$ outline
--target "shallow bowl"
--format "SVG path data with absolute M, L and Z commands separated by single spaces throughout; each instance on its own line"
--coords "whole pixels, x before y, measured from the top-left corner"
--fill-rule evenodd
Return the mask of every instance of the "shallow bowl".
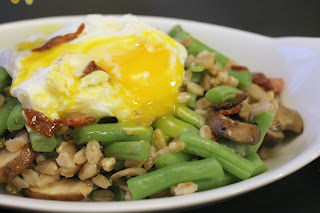
M 269 171 L 251 179 L 216 189 L 185 196 L 124 202 L 66 202 L 41 200 L 7 195 L 4 189 L 0 189 L 0 205 L 4 207 L 42 211 L 63 212 L 127 212 L 160 211 L 191 207 L 210 203 L 211 204 L 249 191 L 266 185 L 286 176 L 301 168 L 320 156 L 320 142 L 318 129 L 320 94 L 320 86 L 319 82 L 320 76 L 320 38 L 289 37 L 279 38 L 273 38 L 252 33 L 206 23 L 177 19 L 158 17 L 139 16 L 141 19 L 165 32 L 178 23 L 195 37 L 240 63 L 249 67 L 251 71 L 263 72 L 270 77 L 282 77 L 285 81 L 285 87 L 281 97 L 283 103 L 288 107 L 298 110 L 303 118 L 305 127 L 303 134 L 273 149 L 270 158 L 264 162 L 269 167 Z M 65 17 L 52 17 L 8 23 L 0 25 L 0 49 L 13 47 L 15 43 L 23 41 L 28 36 L 43 31 L 48 31 L 75 22 L 84 16 L 67 16 Z

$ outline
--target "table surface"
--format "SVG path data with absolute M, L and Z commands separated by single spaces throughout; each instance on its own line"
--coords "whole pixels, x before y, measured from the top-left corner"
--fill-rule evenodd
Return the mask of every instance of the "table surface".
M 146 15 L 172 17 L 206 22 L 240 29 L 274 37 L 283 36 L 297 36 L 320 37 L 320 29 L 319 25 L 320 15 L 319 11 L 320 1 L 316 0 L 302 1 L 298 0 L 284 1 L 270 0 L 266 1 L 232 0 L 227 1 L 219 0 L 177 0 L 173 1 L 169 0 L 110 0 L 106 1 L 100 0 L 34 0 L 34 5 L 28 6 L 22 0 L 19 4 L 14 5 L 8 0 L 1 0 L 0 5 L 0 23 L 19 20 L 50 16 L 87 14 L 91 13 L 114 14 L 121 14 L 130 13 L 138 15 Z M 192 210 L 183 209 L 183 211 L 194 212 L 246 212 L 250 213 L 263 212 L 320 212 L 320 175 L 319 171 L 320 165 L 320 157 L 308 165 L 296 172 L 276 182 L 234 198 L 222 202 L 218 204 L 212 204 Z M 10 212 L 14 210 L 2 209 L 0 207 L 0 212 Z

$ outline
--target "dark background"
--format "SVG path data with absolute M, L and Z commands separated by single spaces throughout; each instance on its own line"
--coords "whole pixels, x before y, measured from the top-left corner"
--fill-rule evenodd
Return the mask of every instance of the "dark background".
M 0 23 L 12 21 L 42 17 L 64 15 L 73 15 L 94 13 L 111 14 L 120 14 L 131 13 L 137 15 L 146 15 L 172 17 L 206 22 L 240 29 L 274 37 L 285 36 L 297 36 L 320 37 L 320 1 L 314 0 L 307 0 L 303 1 L 297 0 L 286 1 L 276 0 L 263 1 L 237 0 L 213 0 L 209 1 L 201 0 L 101 0 L 34 0 L 33 5 L 27 6 L 22 0 L 19 4 L 14 5 L 8 0 L 0 0 Z M 213 204 L 190 211 L 191 212 L 246 212 L 250 213 L 265 212 L 307 212 L 313 213 L 320 212 L 320 157 L 305 167 L 283 179 L 256 190 L 214 205 Z M 0 208 L 0 212 L 9 212 L 9 210 Z

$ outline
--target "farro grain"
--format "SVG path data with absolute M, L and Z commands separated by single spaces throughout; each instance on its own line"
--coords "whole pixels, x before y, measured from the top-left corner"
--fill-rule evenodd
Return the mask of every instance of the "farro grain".
M 64 167 L 70 169 L 74 168 L 75 167 L 75 163 L 74 156 L 67 152 L 63 152 L 61 153 L 60 153 L 56 160 L 56 162 L 57 162 L 59 166 Z
M 175 196 L 185 195 L 195 193 L 197 191 L 198 187 L 198 185 L 193 182 L 188 182 L 184 183 L 181 183 L 176 186 L 171 187 L 171 193 Z
M 98 141 L 94 140 L 93 141 L 89 141 L 86 147 L 86 149 L 85 153 L 87 161 L 91 164 L 96 164 L 98 163 L 100 159 L 103 155 L 101 151 L 100 144 Z
M 102 167 L 105 171 L 109 172 L 113 170 L 116 163 L 116 159 L 113 157 L 106 157 L 101 161 Z
M 96 175 L 97 171 L 98 171 L 97 166 L 96 164 L 91 164 L 87 163 L 81 170 L 79 174 L 78 173 L 78 177 L 82 180 L 85 180 L 90 178 Z
M 158 128 L 154 130 L 152 136 L 152 143 L 154 147 L 158 150 L 160 150 L 164 148 L 165 147 L 167 147 L 167 140 L 165 135 L 161 129 Z
M 36 186 L 36 182 L 39 177 L 39 174 L 35 171 L 31 169 L 27 169 L 23 171 L 22 174 L 23 179 L 30 185 L 32 186 Z
M 110 186 L 111 186 L 110 182 L 109 182 L 108 178 L 107 178 L 103 175 L 102 174 L 98 174 L 98 175 L 92 178 L 93 183 L 98 186 L 104 189 L 106 189 Z
M 86 147 L 82 147 L 74 156 L 75 163 L 78 165 L 80 165 L 84 163 L 84 161 L 85 163 L 87 159 L 86 158 L 85 151 L 86 153 Z
M 39 163 L 35 168 L 35 170 L 39 171 L 41 173 L 49 175 L 55 175 L 59 173 L 57 164 L 51 159 L 50 160 L 46 160 Z

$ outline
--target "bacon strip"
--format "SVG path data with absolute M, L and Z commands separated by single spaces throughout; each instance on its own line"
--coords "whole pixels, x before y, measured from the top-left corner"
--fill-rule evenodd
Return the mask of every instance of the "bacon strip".
M 273 88 L 273 91 L 276 93 L 280 93 L 282 90 L 284 86 L 284 80 L 281 78 L 269 78 L 270 81 Z
M 38 48 L 33 49 L 32 52 L 38 52 L 50 49 L 53 47 L 58 45 L 62 43 L 68 42 L 77 38 L 79 34 L 81 34 L 85 27 L 85 25 L 86 24 L 82 23 L 81 24 L 78 28 L 76 32 L 67 34 L 62 36 L 57 36 L 53 38 L 48 41 L 42 46 Z
M 269 79 L 262 73 L 254 73 L 253 78 L 253 83 L 257 84 L 258 85 L 264 89 L 266 91 L 274 90 L 273 89 L 273 87 L 270 81 L 270 79 Z
M 58 124 L 62 124 L 66 126 L 78 127 L 88 125 L 86 124 L 91 124 L 96 122 L 96 118 L 94 117 L 88 117 L 84 115 L 74 115 L 65 119 L 57 119 L 53 121 Z
M 26 116 L 26 125 L 35 131 L 46 136 L 50 138 L 51 137 L 53 136 L 55 128 L 59 125 L 53 121 L 46 116 L 41 112 L 31 109 L 24 108 L 24 112 Z
M 248 71 L 249 70 L 246 66 L 236 65 L 232 65 L 230 68 L 235 71 Z
M 219 110 L 221 111 L 219 112 L 223 115 L 230 115 L 235 114 L 239 112 L 240 112 L 242 105 L 240 104 L 237 105 L 228 109 Z
M 83 77 L 97 70 L 104 70 L 96 64 L 94 60 L 90 61 L 89 63 L 83 72 L 82 76 L 80 77 Z
M 48 137 L 52 137 L 56 128 L 61 124 L 67 126 L 78 127 L 97 122 L 95 117 L 88 117 L 84 115 L 74 115 L 70 117 L 63 119 L 58 119 L 52 120 L 45 115 L 41 112 L 31 109 L 24 108 L 24 112 L 27 120 L 26 125 L 35 131 Z
M 238 105 L 249 96 L 248 95 L 247 93 L 238 93 L 237 95 L 236 93 L 235 99 L 229 102 L 226 102 L 218 104 L 213 104 L 209 106 L 215 110 L 218 110 L 229 109 Z

